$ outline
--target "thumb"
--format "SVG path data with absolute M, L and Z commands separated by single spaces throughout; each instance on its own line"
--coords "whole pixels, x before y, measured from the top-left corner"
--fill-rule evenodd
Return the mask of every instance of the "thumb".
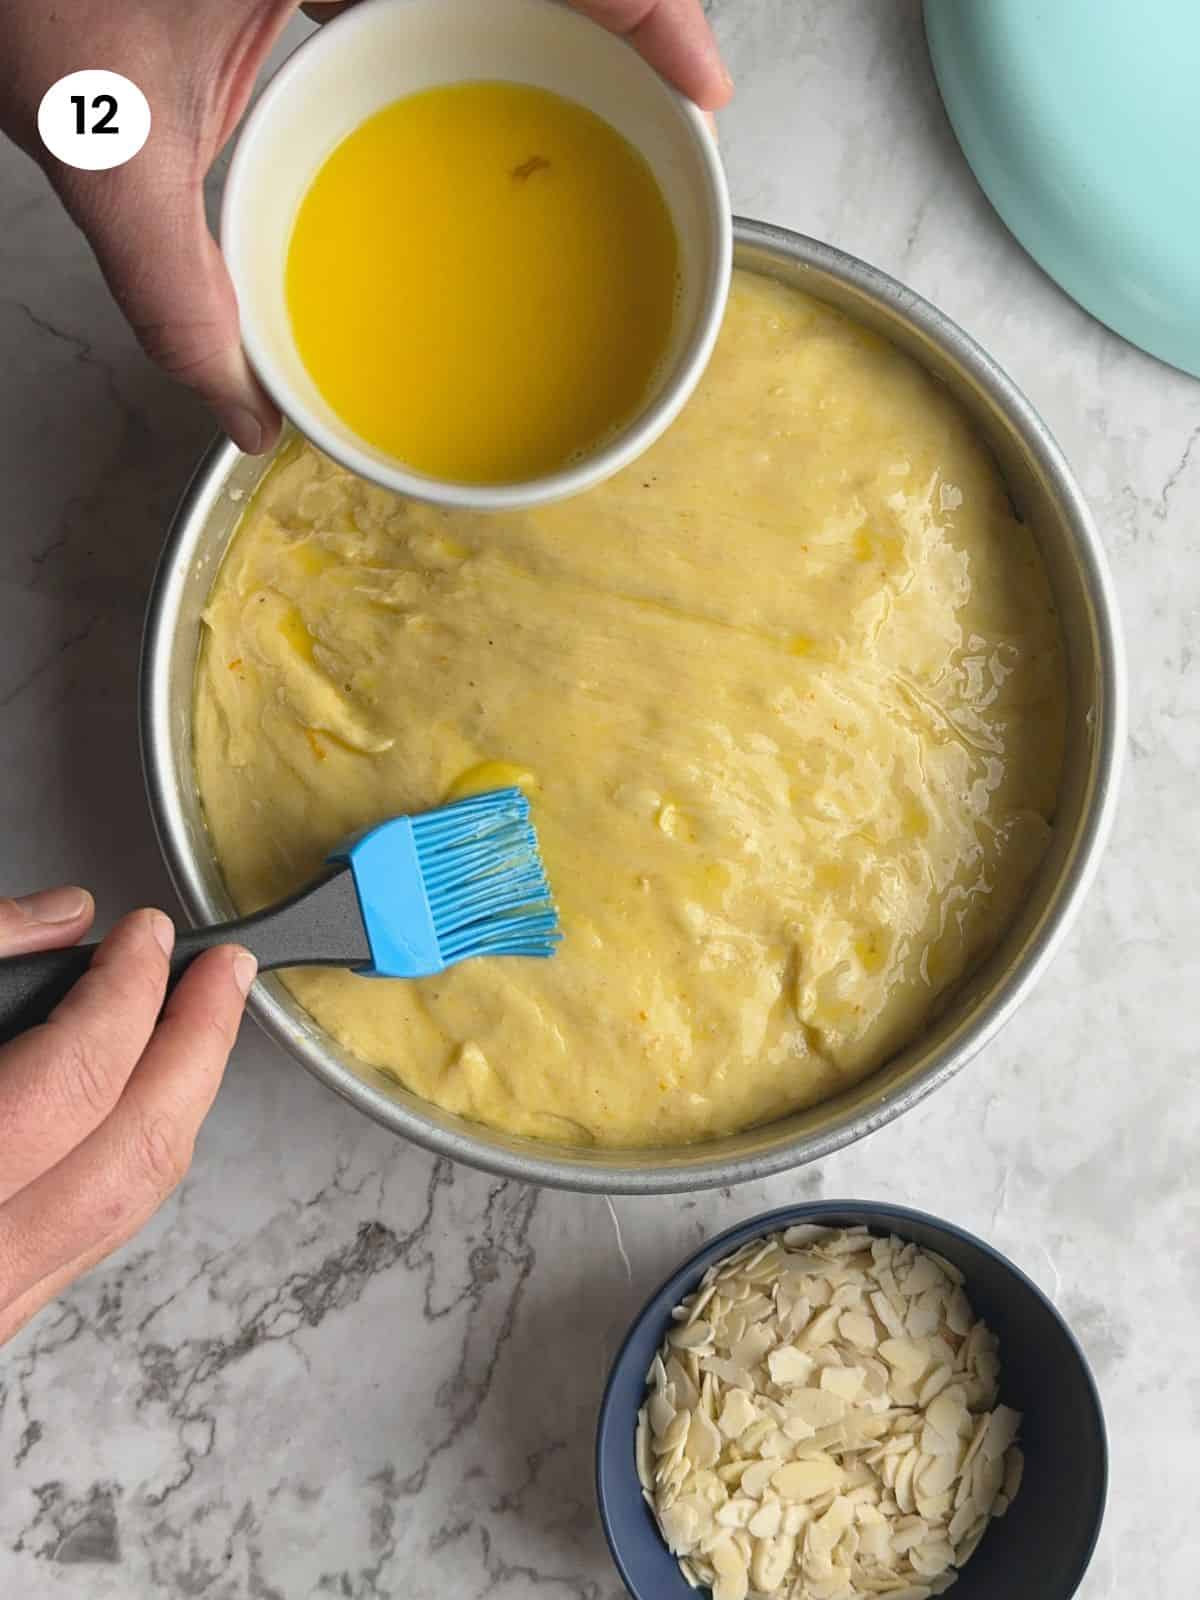
M 9 957 L 73 944 L 86 932 L 92 921 L 94 906 L 91 895 L 73 885 L 27 894 L 16 899 L 0 898 L 0 957 Z
M 173 184 L 148 172 L 142 157 L 113 172 L 77 174 L 63 200 L 92 246 L 108 286 L 146 353 L 166 372 L 197 392 L 209 404 L 223 430 L 245 451 L 257 454 L 273 445 L 281 428 L 278 412 L 251 372 L 241 346 L 236 296 L 225 263 L 206 223 L 201 183 Z

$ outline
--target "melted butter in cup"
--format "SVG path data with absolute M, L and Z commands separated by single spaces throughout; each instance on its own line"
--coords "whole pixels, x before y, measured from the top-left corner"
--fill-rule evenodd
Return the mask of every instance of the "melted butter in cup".
M 289 242 L 286 275 L 288 309 L 301 358 L 327 402 L 359 436 L 427 476 L 482 485 L 530 480 L 585 458 L 638 414 L 659 375 L 669 345 L 678 295 L 679 243 L 662 191 L 644 159 L 608 122 L 569 99 L 529 85 L 477 81 L 421 91 L 377 112 L 343 141 L 325 162 L 302 201 Z
M 716 143 L 703 114 L 666 84 L 623 40 L 550 0 L 375 0 L 347 11 L 312 36 L 279 71 L 246 121 L 226 184 L 221 231 L 250 361 L 283 412 L 326 454 L 376 483 L 440 504 L 497 510 L 545 503 L 583 491 L 634 460 L 675 418 L 707 364 L 725 306 L 732 256 L 732 222 Z M 494 170 L 479 163 L 484 146 L 504 155 Z

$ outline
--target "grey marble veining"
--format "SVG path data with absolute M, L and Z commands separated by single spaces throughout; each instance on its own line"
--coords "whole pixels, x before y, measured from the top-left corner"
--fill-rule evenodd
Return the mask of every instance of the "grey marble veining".
M 606 1364 L 639 1301 L 701 1236 L 770 1204 L 814 1195 L 888 1197 L 948 1214 L 1011 1253 L 1058 1301 L 1095 1362 L 1111 1429 L 1113 1480 L 1106 1528 L 1082 1600 L 1190 1595 L 1198 1556 L 1193 1439 L 1200 1420 L 1193 1331 L 1200 1316 L 1199 1091 L 1200 867 L 1200 385 L 1126 346 L 1072 305 L 1011 241 L 977 190 L 949 133 L 929 74 L 915 0 L 718 0 L 710 7 L 740 88 L 721 130 L 737 209 L 825 237 L 900 276 L 959 320 L 1007 367 L 1054 428 L 1097 509 L 1128 625 L 1132 685 L 1130 761 L 1116 836 L 1083 918 L 1041 989 L 982 1059 L 908 1118 L 814 1170 L 695 1200 L 608 1200 L 529 1191 L 435 1162 L 363 1121 L 248 1028 L 180 1195 L 140 1238 L 43 1315 L 0 1355 L 0 1594 L 34 1600 L 504 1597 L 508 1600 L 615 1600 L 620 1591 L 593 1517 L 590 1462 L 593 1418 Z M 140 793 L 133 688 L 143 599 L 168 512 L 210 430 L 202 413 L 141 361 L 80 241 L 24 157 L 0 155 L 0 458 L 5 556 L 0 572 L 0 876 L 9 891 L 77 877 L 96 888 L 104 921 L 134 902 L 172 903 Z

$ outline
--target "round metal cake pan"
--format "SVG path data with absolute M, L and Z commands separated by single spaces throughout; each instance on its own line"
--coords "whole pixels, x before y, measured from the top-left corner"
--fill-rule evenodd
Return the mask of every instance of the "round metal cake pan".
M 1066 755 L 1052 842 L 1025 903 L 998 948 L 950 997 L 920 1037 L 868 1078 L 815 1108 L 735 1136 L 677 1148 L 618 1150 L 561 1146 L 508 1135 L 442 1111 L 348 1053 L 303 1010 L 274 975 L 254 986 L 249 1008 L 261 1026 L 319 1079 L 378 1122 L 429 1150 L 511 1179 L 578 1190 L 617 1193 L 665 1193 L 741 1183 L 819 1159 L 881 1127 L 948 1081 L 994 1037 L 1049 966 L 1094 876 L 1115 808 L 1124 737 L 1123 649 L 1112 585 L 1097 530 L 1081 492 L 1055 441 L 1023 395 L 979 346 L 932 305 L 876 269 L 823 243 L 760 222 L 737 220 L 736 265 L 769 275 L 836 307 L 906 351 L 956 398 L 998 461 L 1017 513 L 1033 527 L 1047 567 L 1066 641 L 1068 708 Z M 149 799 L 165 860 L 187 915 L 198 923 L 224 919 L 233 911 L 206 827 L 194 775 L 192 714 L 203 607 L 247 500 L 270 464 L 221 441 L 201 461 L 170 529 L 149 600 L 140 678 L 143 759 Z

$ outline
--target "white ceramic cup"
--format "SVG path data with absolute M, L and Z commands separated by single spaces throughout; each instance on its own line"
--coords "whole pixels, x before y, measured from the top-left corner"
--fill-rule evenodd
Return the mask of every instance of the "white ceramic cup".
M 224 193 L 220 239 L 237 294 L 244 346 L 255 371 L 279 407 L 320 449 L 356 473 L 414 497 L 474 509 L 509 509 L 558 500 L 593 486 L 633 460 L 655 440 L 677 415 L 703 373 L 723 316 L 731 269 L 731 218 L 727 189 L 714 138 L 701 112 L 662 80 L 626 43 L 554 0 L 364 0 L 307 39 L 276 74 L 248 118 L 237 145 Z M 636 417 L 594 452 L 554 473 L 518 483 L 482 485 L 444 481 L 418 473 L 357 435 L 327 404 L 301 360 L 293 336 L 285 298 L 285 262 L 294 220 L 305 193 L 331 151 L 369 116 L 400 97 L 439 85 L 480 79 L 518 81 L 559 93 L 603 117 L 643 155 L 660 185 L 678 235 L 681 282 L 672 338 L 658 381 Z

